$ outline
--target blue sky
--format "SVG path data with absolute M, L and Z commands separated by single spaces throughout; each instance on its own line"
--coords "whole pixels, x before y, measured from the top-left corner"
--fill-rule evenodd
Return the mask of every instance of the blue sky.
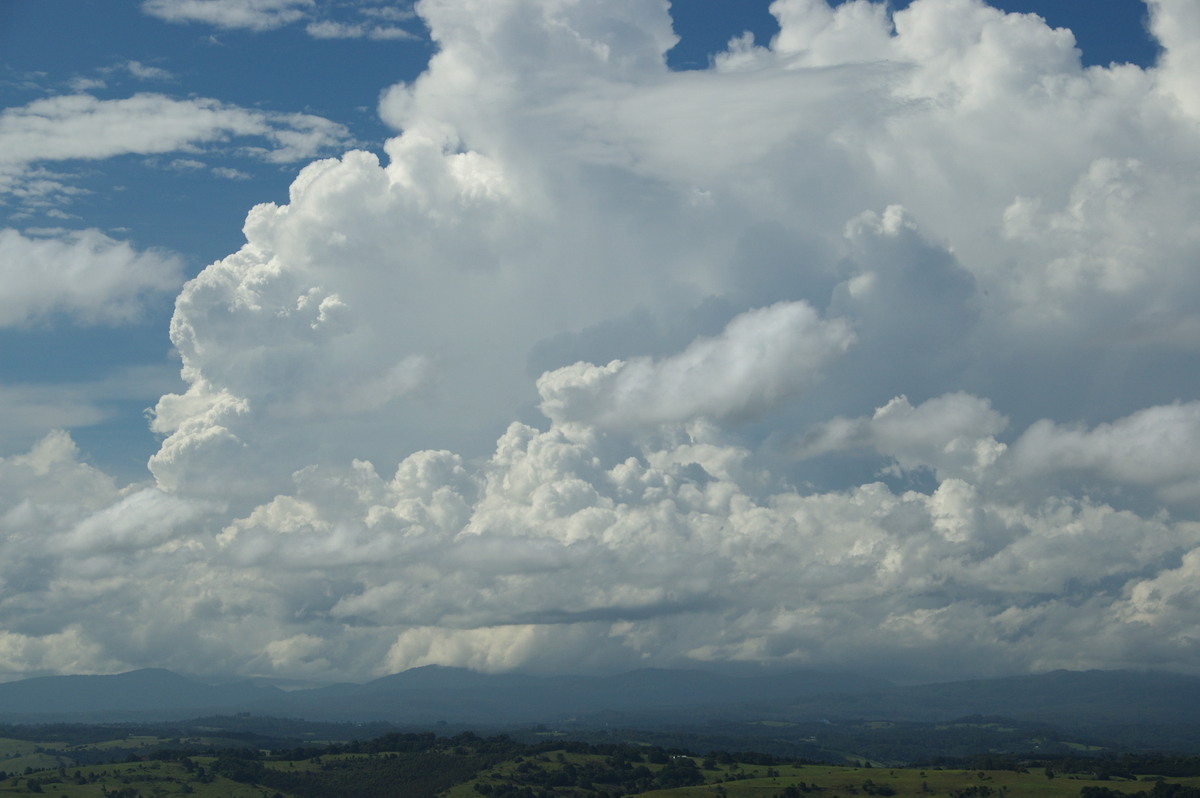
M 1200 568 L 1197 361 L 1195 74 L 1200 29 L 1190 0 L 918 0 L 912 3 L 681 0 L 670 8 L 640 0 L 429 0 L 417 6 L 371 0 L 12 0 L 0 6 L 0 513 L 0 677 L 155 666 L 272 678 L 362 678 L 431 662 L 489 669 L 602 670 L 650 664 L 849 667 L 873 657 L 913 680 L 1070 667 L 1199 667 L 1192 578 Z M 180 638 L 223 642 L 199 652 Z
M 388 132 L 374 111 L 381 88 L 396 78 L 418 75 L 432 49 L 418 20 L 408 22 L 415 32 L 413 40 L 314 40 L 295 26 L 261 32 L 169 23 L 142 12 L 136 2 L 7 2 L 0 37 L 4 106 L 13 108 L 44 97 L 71 94 L 77 86 L 99 99 L 119 99 L 144 91 L 176 98 L 203 97 L 238 106 L 280 113 L 311 113 L 346 125 L 346 143 L 377 148 Z M 219 147 L 203 147 L 197 153 L 127 154 L 96 161 L 67 159 L 56 163 L 72 173 L 71 187 L 86 191 L 49 215 L 39 209 L 11 208 L 17 228 L 99 228 L 144 247 L 164 248 L 184 258 L 184 273 L 190 275 L 241 245 L 241 225 L 248 208 L 262 201 L 283 200 L 300 161 L 266 165 Z M 165 378 L 176 370 L 165 334 L 173 297 L 164 296 L 146 308 L 138 324 L 79 327 L 72 318 L 39 321 L 0 331 L 3 374 L 12 382 L 70 382 L 100 379 L 115 367 L 128 364 L 157 366 Z M 156 447 L 142 416 L 159 392 L 104 402 L 104 421 L 77 430 L 76 436 L 93 460 L 118 469 L 125 479 L 144 479 L 144 461 Z M 162 73 L 137 76 L 126 67 L 131 61 Z M 234 177 L 214 176 L 212 169 L 237 170 Z

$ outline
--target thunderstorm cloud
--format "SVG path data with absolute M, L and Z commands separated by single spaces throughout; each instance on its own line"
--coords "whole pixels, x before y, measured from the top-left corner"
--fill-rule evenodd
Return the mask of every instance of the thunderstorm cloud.
M 664 55 L 677 41 L 665 1 L 423 0 L 416 7 L 438 48 L 421 76 L 383 91 L 378 115 L 396 131 L 378 155 L 358 149 L 302 167 L 286 200 L 249 209 L 244 244 L 181 287 L 170 328 L 185 387 L 160 397 L 149 421 L 162 440 L 144 483 L 125 486 L 86 463 L 64 432 L 0 460 L 0 674 L 111 670 L 140 666 L 297 678 L 365 678 L 423 664 L 572 671 L 728 662 L 849 668 L 924 679 L 1069 668 L 1161 667 L 1200 673 L 1200 270 L 1200 19 L 1193 0 L 1150 0 L 1150 30 L 1164 49 L 1155 65 L 1083 66 L 1071 32 L 973 0 L 917 0 L 901 11 L 866 1 L 776 0 L 780 34 L 767 43 L 740 36 L 704 70 L 671 72 Z M 12 179 L 40 159 L 173 150 L 176 142 L 251 134 L 270 142 L 270 161 L 306 160 L 345 133 L 315 118 L 273 116 L 209 102 L 139 95 L 118 105 L 75 94 L 0 116 Z M 92 232 L 54 243 L 0 232 L 0 324 L 21 325 L 52 309 L 105 323 L 136 313 L 140 295 L 178 288 L 178 267 Z M 393 35 L 313 21 L 311 1 L 145 0 L 144 11 L 166 20 L 263 30 L 308 20 L 314 37 Z M 85 114 L 106 132 L 87 149 L 61 123 Z M 70 291 L 73 257 L 98 261 L 86 296 Z M 170 127 L 137 124 L 146 109 Z

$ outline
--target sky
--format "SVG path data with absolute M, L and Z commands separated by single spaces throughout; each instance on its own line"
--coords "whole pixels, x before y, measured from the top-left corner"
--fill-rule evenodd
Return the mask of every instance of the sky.
M 917 682 L 1100 667 L 1200 672 L 1200 50 L 1200 6 L 1193 0 L 917 0 L 903 2 L 560 0 L 1 0 L 0 34 L 0 679 L 158 667 L 204 676 L 355 682 L 427 664 L 548 673 L 606 673 L 640 667 L 843 669 Z

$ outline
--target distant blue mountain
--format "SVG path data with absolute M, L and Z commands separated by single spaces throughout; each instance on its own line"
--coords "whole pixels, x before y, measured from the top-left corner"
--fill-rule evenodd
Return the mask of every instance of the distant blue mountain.
M 40 677 L 0 684 L 0 718 L 17 717 L 90 720 L 95 719 L 120 719 L 165 716 L 182 717 L 194 710 L 209 711 L 216 708 L 239 707 L 272 699 L 284 692 L 273 687 L 256 686 L 248 682 L 213 686 L 161 669 L 143 669 L 115 675 L 80 675 Z
M 202 715 L 248 713 L 331 721 L 389 721 L 409 725 L 431 725 L 439 721 L 482 728 L 535 723 L 644 726 L 715 719 L 782 719 L 799 721 L 828 718 L 933 721 L 972 715 L 994 715 L 1068 725 L 1116 723 L 1193 723 L 1200 714 L 1200 678 L 1174 674 L 1115 671 L 1070 672 L 903 687 L 855 674 L 806 671 L 745 677 L 700 670 L 643 669 L 607 676 L 536 676 L 525 674 L 484 674 L 458 668 L 428 665 L 361 684 L 346 683 L 289 692 L 248 682 L 213 685 L 164 670 L 146 669 L 117 675 L 42 677 L 0 684 L 0 722 L 122 721 L 179 720 Z
M 854 675 L 806 671 L 756 678 L 738 677 L 697 670 L 641 669 L 611 676 L 535 676 L 520 674 L 483 674 L 457 668 L 427 666 L 392 675 L 361 685 L 342 684 L 288 695 L 273 708 L 315 718 L 334 720 L 402 720 L 410 722 L 503 723 L 544 721 L 603 712 L 649 711 L 664 714 L 701 707 L 796 699 L 803 696 L 833 692 L 859 692 L 890 687 L 886 681 Z

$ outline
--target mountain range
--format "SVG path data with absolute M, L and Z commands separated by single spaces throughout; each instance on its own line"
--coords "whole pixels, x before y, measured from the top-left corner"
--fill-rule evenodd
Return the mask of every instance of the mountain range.
M 609 676 L 538 676 L 526 674 L 485 674 L 457 668 L 425 666 L 360 684 L 346 683 L 292 691 L 250 683 L 210 684 L 165 670 L 147 669 L 114 675 L 40 677 L 0 684 L 0 722 L 90 722 L 176 720 L 206 715 L 248 713 L 331 721 L 386 721 L 406 725 L 448 723 L 492 728 L 520 724 L 572 725 L 580 728 L 619 724 L 629 727 L 725 720 L 771 719 L 792 722 L 848 718 L 930 722 L 972 715 L 990 715 L 1075 726 L 1098 724 L 1188 724 L 1200 717 L 1200 678 L 1170 673 L 1121 671 L 1059 671 L 1035 675 L 906 686 L 854 674 L 805 671 L 747 677 L 700 670 L 643 669 Z

